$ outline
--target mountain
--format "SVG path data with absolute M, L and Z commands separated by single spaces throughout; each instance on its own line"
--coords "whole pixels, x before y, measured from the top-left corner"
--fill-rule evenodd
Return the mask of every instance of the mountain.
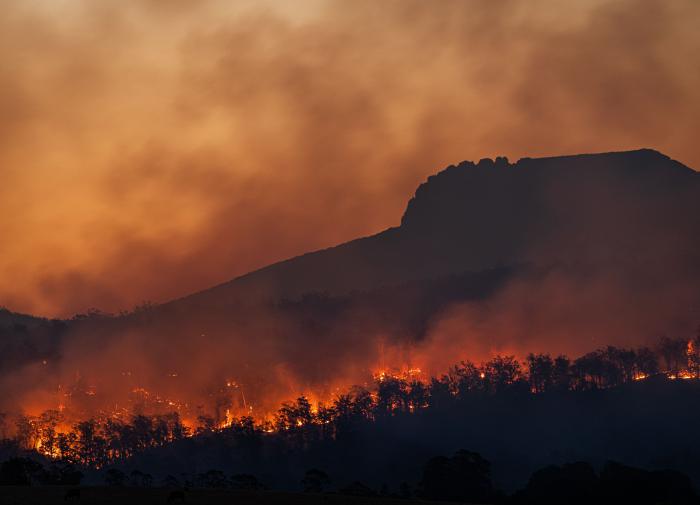
M 30 315 L 11 312 L 6 307 L 0 307 L 0 329 L 8 329 L 15 328 L 25 330 L 28 328 L 33 328 L 47 321 L 41 318 Z
M 442 373 L 461 359 L 484 360 L 496 353 L 548 352 L 575 355 L 609 344 L 630 347 L 650 344 L 663 334 L 687 337 L 700 325 L 700 174 L 656 151 L 648 150 L 521 160 L 511 164 L 504 158 L 459 163 L 429 177 L 410 200 L 400 225 L 377 234 L 274 264 L 204 291 L 116 318 L 94 313 L 55 328 L 2 339 L 14 343 L 12 359 L 0 363 L 2 370 L 29 370 L 15 396 L 34 393 L 34 389 L 88 377 L 92 386 L 112 391 L 110 405 L 117 403 L 116 396 L 142 387 L 157 390 L 162 397 L 184 398 L 194 405 L 215 400 L 214 385 L 233 380 L 245 390 L 245 404 L 270 409 L 301 391 L 332 392 L 336 386 L 362 382 L 377 367 L 418 364 L 431 373 Z M 44 375 L 34 377 L 37 360 Z
M 649 343 L 662 334 L 689 335 L 700 323 L 700 174 L 658 152 L 646 149 L 636 151 L 521 160 L 511 164 L 504 158 L 459 163 L 429 177 L 410 200 L 399 226 L 367 237 L 274 264 L 215 287 L 163 305 L 119 324 L 116 333 L 145 334 L 158 354 L 179 361 L 170 348 L 187 348 L 195 356 L 211 345 L 231 350 L 220 366 L 224 369 L 239 360 L 251 369 L 272 362 L 280 364 L 293 376 L 320 382 L 381 360 L 377 347 L 418 345 L 436 369 L 461 356 L 479 360 L 495 352 L 548 351 L 574 354 L 607 344 L 634 346 Z M 169 335 L 161 346 L 153 335 Z M 213 359 L 205 350 L 203 360 Z
M 67 326 L 64 322 L 57 320 L 51 320 L 12 312 L 0 306 L 0 370 L 34 361 L 40 361 L 45 356 L 54 353 L 57 339 L 61 337 Z
M 651 268 L 666 269 L 664 262 L 680 262 L 692 269 L 698 265 L 700 234 L 700 174 L 656 151 L 644 149 L 636 151 L 533 159 L 524 158 L 512 164 L 502 157 L 451 166 L 431 177 L 417 189 L 402 218 L 400 226 L 328 249 L 307 254 L 266 267 L 210 289 L 173 302 L 175 306 L 193 303 L 205 305 L 242 294 L 275 297 L 295 297 L 307 292 L 345 293 L 469 271 L 479 271 L 502 266 L 531 263 L 539 265 L 639 261 L 649 261 Z

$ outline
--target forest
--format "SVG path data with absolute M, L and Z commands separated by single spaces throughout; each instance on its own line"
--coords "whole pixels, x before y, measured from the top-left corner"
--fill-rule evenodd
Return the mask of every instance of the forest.
M 83 420 L 66 428 L 62 411 L 49 410 L 35 417 L 1 414 L 0 483 L 16 485 L 75 485 L 81 482 L 94 485 L 183 488 L 273 489 L 435 499 L 492 502 L 510 501 L 548 503 L 539 493 L 571 492 L 571 481 L 601 496 L 613 496 L 635 479 L 655 488 L 644 497 L 681 493 L 684 499 L 694 499 L 693 479 L 696 483 L 698 467 L 679 460 L 642 460 L 632 447 L 653 426 L 659 447 L 671 455 L 680 437 L 680 449 L 694 454 L 700 443 L 691 426 L 700 418 L 700 411 L 691 405 L 700 390 L 700 333 L 691 339 L 661 337 L 655 346 L 629 349 L 608 346 L 575 358 L 530 353 L 522 362 L 511 356 L 496 356 L 481 364 L 462 361 L 440 376 L 424 380 L 417 369 L 380 371 L 370 387 L 353 386 L 329 403 L 313 403 L 305 395 L 281 405 L 274 417 L 261 420 L 252 417 L 200 416 L 195 426 L 187 426 L 176 411 L 163 414 L 137 413 L 127 420 L 105 415 Z M 572 433 L 585 446 L 587 437 L 596 438 L 596 423 L 614 435 L 619 425 L 625 429 L 626 446 L 613 455 L 592 447 L 589 453 L 573 448 L 568 455 L 533 451 L 519 461 L 517 453 L 503 455 L 509 439 L 545 448 L 548 423 L 565 433 L 552 446 L 570 446 Z M 575 492 L 567 503 L 575 503 L 582 495 Z M 655 453 L 649 446 L 639 448 L 639 452 Z M 218 400 L 223 413 L 227 398 Z M 492 466 L 486 454 L 497 455 Z M 607 460 L 610 454 L 625 462 Z

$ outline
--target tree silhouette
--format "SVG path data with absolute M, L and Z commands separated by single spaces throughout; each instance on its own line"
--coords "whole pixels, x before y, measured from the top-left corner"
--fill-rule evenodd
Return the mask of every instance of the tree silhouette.
M 603 358 L 606 364 L 606 382 L 608 386 L 613 386 L 633 380 L 635 376 L 636 354 L 634 350 L 617 348 L 613 346 L 607 346 L 603 354 Z
M 362 497 L 371 497 L 377 495 L 376 491 L 359 481 L 355 481 L 350 484 L 340 489 L 339 493 L 344 495 Z
M 307 470 L 301 482 L 304 492 L 313 493 L 322 493 L 330 483 L 330 478 L 326 473 L 321 470 L 315 468 L 313 469 Z
M 598 494 L 598 477 L 590 464 L 583 462 L 577 462 L 560 466 L 552 465 L 536 471 L 532 474 L 525 489 L 516 495 L 516 503 L 522 503 L 542 505 L 583 505 L 596 502 Z
M 153 481 L 152 477 L 149 473 L 145 473 L 137 469 L 136 469 L 131 472 L 129 482 L 131 486 L 136 487 L 146 488 L 151 487 Z
M 549 354 L 534 354 L 530 353 L 525 360 L 527 364 L 531 391 L 537 393 L 541 393 L 550 390 L 554 381 L 554 362 Z
M 78 449 L 80 456 L 85 463 L 92 465 L 100 463 L 106 459 L 107 441 L 99 434 L 99 425 L 97 421 L 93 419 L 78 423 L 75 428 L 78 439 Z
M 377 404 L 376 408 L 378 413 L 384 415 L 392 414 L 396 411 L 408 411 L 408 386 L 404 380 L 390 376 L 385 377 L 377 380 Z
M 5 412 L 0 412 L 0 440 L 5 440 L 7 437 L 7 413 Z
M 169 474 L 163 479 L 162 484 L 162 486 L 168 488 L 176 488 L 180 487 L 180 480 L 176 477 L 170 474 Z
M 336 418 L 336 412 L 334 406 L 327 406 L 324 404 L 319 404 L 315 418 L 320 427 L 322 439 L 329 438 L 335 436 L 334 422 Z
M 514 356 L 497 356 L 483 365 L 484 382 L 488 391 L 497 393 L 504 390 L 521 378 L 521 366 Z
M 440 379 L 432 378 L 429 388 L 429 399 L 428 397 L 429 406 L 433 408 L 445 408 L 452 404 L 453 400 L 453 396 L 451 392 L 449 377 L 444 375 Z
M 615 462 L 608 462 L 601 471 L 600 480 L 600 493 L 607 503 L 636 503 L 642 505 L 649 505 L 663 503 L 678 505 L 697 503 L 697 499 L 690 479 L 681 473 L 673 471 L 648 471 L 628 466 Z
M 668 371 L 673 375 L 678 376 L 680 372 L 687 364 L 687 341 L 682 339 L 674 339 L 664 336 L 659 340 L 658 351 L 664 362 Z
M 248 474 L 236 474 L 231 477 L 231 485 L 234 489 L 243 490 L 258 490 L 263 488 L 263 487 L 255 476 Z
M 196 481 L 199 487 L 216 489 L 214 488 L 225 488 L 230 484 L 223 471 L 212 469 L 204 473 L 197 475 Z
M 127 481 L 127 477 L 125 473 L 120 470 L 113 468 L 109 468 L 105 473 L 104 481 L 107 486 L 120 487 L 125 485 Z
M 493 491 L 490 473 L 490 463 L 477 453 L 464 450 L 460 450 L 451 458 L 441 456 L 433 458 L 427 462 L 423 470 L 423 477 L 421 483 L 423 497 L 431 499 L 453 501 L 464 501 L 480 503 L 489 501 L 493 496 Z
M 0 484 L 4 485 L 27 486 L 44 482 L 46 479 L 46 475 L 42 465 L 32 459 L 20 457 L 15 457 L 3 462 L 0 466 Z
M 472 394 L 483 392 L 485 389 L 485 381 L 484 383 L 485 374 L 483 370 L 478 367 L 473 363 L 469 361 L 463 361 L 458 365 L 454 366 L 451 370 L 451 374 L 454 378 L 453 380 L 455 389 L 458 397 L 463 399 Z
M 309 399 L 304 396 L 300 396 L 294 403 L 284 402 L 278 412 L 276 420 L 277 428 L 284 431 L 294 430 L 312 424 L 314 417 Z
M 58 449 L 58 440 L 56 428 L 61 418 L 60 412 L 56 410 L 48 410 L 42 413 L 38 421 L 39 436 L 42 443 L 42 451 L 51 455 L 55 454 Z
M 200 434 L 213 431 L 216 425 L 214 418 L 210 416 L 206 415 L 200 415 L 197 417 L 198 425 L 196 429 L 196 433 Z
M 553 378 L 553 388 L 558 391 L 566 391 L 571 389 L 572 380 L 570 359 L 567 356 L 561 355 L 554 359 Z
M 363 388 L 359 387 L 354 387 L 352 390 L 352 394 L 353 398 L 352 407 L 353 414 L 356 419 L 369 419 L 373 416 L 374 401 L 370 392 Z
M 641 374 L 645 376 L 649 376 L 659 373 L 659 368 L 658 357 L 652 350 L 647 347 L 642 347 L 636 351 L 636 361 L 635 365 L 637 374 Z
M 580 390 L 595 389 L 603 388 L 605 384 L 607 374 L 606 365 L 602 351 L 594 351 L 583 356 L 575 360 L 572 367 L 572 374 L 575 380 L 575 387 Z
M 83 477 L 83 473 L 78 470 L 73 464 L 63 461 L 52 462 L 46 471 L 47 477 L 46 483 L 53 485 L 73 485 L 71 486 L 79 485 Z
M 27 416 L 22 415 L 17 418 L 15 425 L 16 425 L 16 433 L 15 438 L 20 446 L 26 449 L 35 448 L 39 438 L 39 434 L 35 424 L 31 422 Z
M 410 411 L 414 411 L 417 409 L 426 407 L 428 404 L 429 392 L 427 386 L 423 382 L 415 380 L 409 383 L 408 402 Z

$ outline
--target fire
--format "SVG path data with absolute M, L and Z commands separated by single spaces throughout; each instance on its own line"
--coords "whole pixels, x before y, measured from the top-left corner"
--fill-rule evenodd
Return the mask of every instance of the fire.
M 372 375 L 374 379 L 379 382 L 383 382 L 388 379 L 403 380 L 411 381 L 414 380 L 423 380 L 423 373 L 422 368 L 405 366 L 399 369 L 386 369 L 386 368 L 375 371 Z
M 220 424 L 220 428 L 226 428 L 231 426 L 234 422 L 234 417 L 230 409 L 227 408 L 225 413 L 225 417 L 224 422 Z
M 116 401 L 95 384 L 76 374 L 75 383 L 62 384 L 56 389 L 52 408 L 34 409 L 35 414 L 20 418 L 17 430 L 23 445 L 51 458 L 81 458 L 79 462 L 93 467 L 131 456 L 136 451 L 209 431 L 254 429 L 263 435 L 299 429 L 315 429 L 333 432 L 335 419 L 342 414 L 344 402 L 351 402 L 350 398 L 364 398 L 363 416 L 406 414 L 412 415 L 429 406 L 436 386 L 441 397 L 458 396 L 461 387 L 467 387 L 486 394 L 501 384 L 511 384 L 517 381 L 530 380 L 532 395 L 542 392 L 522 370 L 521 365 L 514 357 L 497 357 L 478 366 L 468 361 L 452 368 L 447 375 L 433 377 L 412 362 L 392 367 L 385 364 L 372 370 L 355 390 L 340 381 L 315 388 L 289 380 L 287 397 L 262 398 L 257 390 L 233 375 L 223 377 L 218 384 L 212 386 L 196 401 L 179 398 L 170 384 L 187 379 L 186 375 L 172 370 L 164 374 L 168 379 L 163 390 L 151 389 L 138 384 L 138 374 L 122 370 L 121 377 L 129 377 L 126 396 Z M 700 378 L 696 342 L 687 341 L 684 358 L 681 347 L 674 360 L 668 359 L 667 370 L 648 371 L 635 365 L 622 380 L 643 381 L 655 376 L 662 376 L 672 380 L 691 380 Z M 141 429 L 158 433 L 144 442 L 125 449 L 115 437 L 120 433 L 134 433 Z M 96 455 L 80 455 L 86 438 L 105 439 L 103 451 Z M 597 380 L 592 387 L 610 387 L 607 383 Z M 512 375 L 497 375 L 499 363 L 503 372 L 510 370 Z M 35 406 L 46 405 L 45 398 L 35 399 Z M 583 376 L 583 380 L 595 381 L 595 377 Z
M 680 370 L 674 378 L 687 380 L 699 378 L 700 370 L 700 356 L 697 354 L 695 342 L 691 339 L 687 341 L 686 352 L 686 367 L 684 370 Z

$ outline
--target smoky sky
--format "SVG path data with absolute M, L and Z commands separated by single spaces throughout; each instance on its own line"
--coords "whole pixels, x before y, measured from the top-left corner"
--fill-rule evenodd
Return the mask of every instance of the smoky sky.
M 8 0 L 0 10 L 0 304 L 16 310 L 60 317 L 95 306 L 112 312 L 145 300 L 162 301 L 219 283 L 265 264 L 397 225 L 409 196 L 425 177 L 459 160 L 506 155 L 511 158 L 653 147 L 695 168 L 700 167 L 696 136 L 700 128 L 699 3 L 694 0 L 544 1 L 299 1 L 292 8 L 283 2 L 54 1 Z

